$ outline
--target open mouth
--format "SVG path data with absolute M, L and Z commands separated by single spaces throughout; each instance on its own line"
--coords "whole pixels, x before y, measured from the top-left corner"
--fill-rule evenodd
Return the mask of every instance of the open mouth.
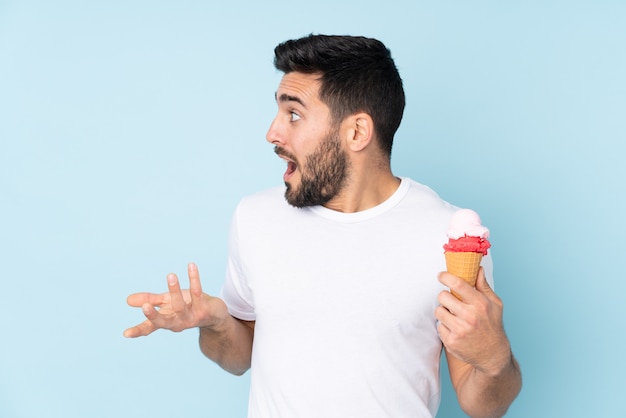
M 279 157 L 287 162 L 287 168 L 285 172 L 283 177 L 285 182 L 296 172 L 298 165 L 297 165 L 295 157 L 288 152 L 281 148 L 275 147 L 275 152 Z
M 297 169 L 297 164 L 294 162 L 290 160 L 283 158 L 287 163 L 287 168 L 283 176 L 283 181 L 287 182 L 295 172 Z

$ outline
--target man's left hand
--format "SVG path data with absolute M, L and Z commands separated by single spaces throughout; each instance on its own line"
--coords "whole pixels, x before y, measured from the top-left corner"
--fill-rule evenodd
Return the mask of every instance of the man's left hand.
M 459 295 L 462 301 L 447 291 L 442 291 L 438 298 L 440 305 L 436 310 L 435 315 L 438 322 L 438 332 L 447 352 L 462 361 L 489 375 L 496 375 L 511 363 L 511 348 L 503 327 L 503 304 L 501 300 L 493 291 L 485 278 L 484 271 L 481 266 L 475 288 L 460 278 L 446 272 L 439 273 L 439 281 Z

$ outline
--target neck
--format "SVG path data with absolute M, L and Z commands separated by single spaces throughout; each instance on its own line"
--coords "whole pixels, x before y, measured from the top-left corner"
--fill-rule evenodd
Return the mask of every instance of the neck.
M 377 206 L 386 200 L 396 191 L 400 184 L 400 179 L 394 176 L 388 166 L 375 169 L 371 168 L 361 170 L 354 168 L 351 172 L 342 191 L 324 206 L 330 209 L 346 213 L 352 213 L 362 211 Z

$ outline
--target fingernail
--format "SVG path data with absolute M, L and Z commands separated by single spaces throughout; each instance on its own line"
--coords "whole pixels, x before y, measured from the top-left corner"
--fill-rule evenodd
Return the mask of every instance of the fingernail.
M 168 284 L 171 285 L 175 285 L 176 283 L 176 276 L 173 274 L 169 274 L 167 277 Z
M 196 271 L 197 267 L 195 263 L 191 262 L 193 263 L 189 263 L 188 268 L 192 271 Z

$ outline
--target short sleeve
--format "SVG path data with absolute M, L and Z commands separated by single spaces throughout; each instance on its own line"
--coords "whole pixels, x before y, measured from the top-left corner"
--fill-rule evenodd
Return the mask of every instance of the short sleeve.
M 254 305 L 253 293 L 249 285 L 242 260 L 240 240 L 239 222 L 236 210 L 231 223 L 229 236 L 228 253 L 228 258 L 225 281 L 222 287 L 221 293 L 221 297 L 226 304 L 231 315 L 241 320 L 252 321 L 256 319 L 256 315 Z

